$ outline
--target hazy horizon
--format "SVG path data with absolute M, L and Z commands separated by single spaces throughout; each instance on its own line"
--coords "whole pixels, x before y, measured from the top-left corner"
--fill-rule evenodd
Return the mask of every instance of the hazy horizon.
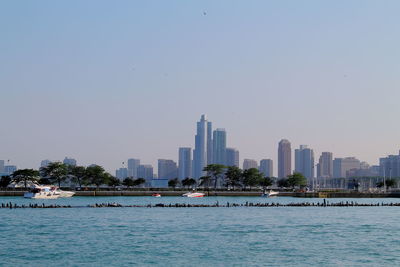
M 398 12 L 400 5 L 398 1 L 242 1 L 122 1 L 91 1 L 50 1 L 4 1 L 0 3 L 0 75 L 2 127 L 0 139 L 0 158 L 20 167 L 37 168 L 43 159 L 62 160 L 66 156 L 75 158 L 82 165 L 97 163 L 113 173 L 129 158 L 139 158 L 143 164 L 152 164 L 157 173 L 157 158 L 178 160 L 178 147 L 194 147 L 196 123 L 205 113 L 215 128 L 225 128 L 227 132 L 227 146 L 240 150 L 240 164 L 244 158 L 257 159 L 270 158 L 274 160 L 274 172 L 276 176 L 278 142 L 284 138 L 291 142 L 292 150 L 304 144 L 314 149 L 316 162 L 323 151 L 333 152 L 334 157 L 354 156 L 374 166 L 380 157 L 399 153 L 400 145 L 399 138 L 400 126 L 397 121 L 400 77 L 400 33 Z

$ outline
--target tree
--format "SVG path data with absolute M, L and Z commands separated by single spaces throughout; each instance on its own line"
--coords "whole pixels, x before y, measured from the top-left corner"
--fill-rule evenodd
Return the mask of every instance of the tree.
M 243 172 L 239 167 L 235 166 L 228 166 L 227 169 L 226 173 L 225 171 L 226 182 L 227 186 L 232 186 L 234 191 L 235 187 L 236 186 L 240 186 L 240 182 L 243 174 Z
M 107 179 L 106 174 L 104 168 L 98 165 L 93 165 L 86 168 L 86 176 L 90 184 L 93 184 L 97 186 L 98 189 L 100 185 L 107 183 Z
M 57 182 L 59 187 L 61 187 L 61 182 L 66 180 L 68 172 L 68 166 L 60 162 L 53 162 L 44 167 L 40 167 L 40 172 L 44 178 L 48 178 L 52 183 Z
M 268 187 L 272 185 L 273 185 L 273 180 L 269 177 L 262 177 L 259 181 L 259 185 L 263 187 L 264 190 Z
M 394 186 L 396 185 L 396 181 L 393 179 L 387 179 L 385 182 L 387 189 L 389 189 L 389 188 Z
M 296 172 L 291 175 L 288 176 L 288 185 L 294 188 L 294 187 L 299 186 L 299 187 L 303 187 L 307 185 L 307 181 L 306 178 L 300 173 Z
M 175 179 L 172 179 L 168 181 L 168 186 L 171 187 L 175 190 L 176 187 L 180 182 L 178 178 L 173 178 Z
M 138 178 L 134 180 L 134 186 L 139 186 L 147 182 L 146 181 L 144 178 Z
M 181 183 L 182 183 L 183 186 L 187 186 L 188 188 L 196 184 L 197 184 L 196 180 L 192 178 L 186 177 L 188 178 L 183 179 Z
M 42 177 L 41 177 L 38 182 L 39 182 L 39 184 L 43 185 L 47 185 L 51 184 L 51 183 L 50 179 Z
M 225 170 L 226 166 L 221 164 L 210 164 L 205 167 L 204 167 L 203 171 L 205 171 L 211 176 L 214 181 L 214 189 L 216 189 L 218 181 L 218 180 L 222 178 L 224 173 L 224 168 Z
M 207 176 L 203 176 L 199 178 L 200 183 L 199 185 L 204 187 L 208 190 L 210 186 L 211 180 L 211 176 L 205 175 Z
M 251 169 L 244 170 L 243 173 L 242 178 L 242 182 L 245 187 L 248 186 L 249 186 L 251 190 L 252 185 L 253 186 L 257 185 L 260 180 L 261 180 L 263 176 L 262 173 L 260 173 L 258 169 L 254 168 L 249 168 Z
M 39 171 L 31 169 L 22 169 L 15 171 L 11 176 L 13 180 L 17 183 L 21 182 L 19 181 L 24 181 L 24 187 L 27 188 L 27 182 L 30 181 L 37 181 L 39 176 Z
M 88 182 L 86 178 L 86 168 L 82 166 L 70 166 L 69 169 L 69 174 L 73 181 L 78 183 L 80 188 L 82 187 L 82 184 L 84 184 Z
M 115 187 L 120 185 L 121 183 L 119 179 L 107 173 L 106 176 L 108 176 L 107 181 L 107 185 L 114 187 L 115 190 Z
M 278 187 L 289 187 L 288 180 L 286 178 L 282 178 L 278 180 L 277 183 Z
M 122 183 L 122 184 L 128 188 L 134 186 L 134 179 L 133 179 L 129 177 L 128 177 L 124 179 Z
M 0 186 L 1 188 L 5 188 L 11 183 L 11 179 L 10 176 L 6 175 L 8 176 L 2 176 L 0 179 Z

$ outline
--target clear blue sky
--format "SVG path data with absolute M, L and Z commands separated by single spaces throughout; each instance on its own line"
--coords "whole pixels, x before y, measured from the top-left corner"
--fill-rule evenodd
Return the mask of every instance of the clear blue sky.
M 0 159 L 9 159 L 20 167 L 37 167 L 42 159 L 61 160 L 66 156 L 77 158 L 79 164 L 97 163 L 112 171 L 129 157 L 141 158 L 142 162 L 154 164 L 159 157 L 177 159 L 178 146 L 194 146 L 195 123 L 205 112 L 216 127 L 225 127 L 228 133 L 228 146 L 239 148 L 242 158 L 273 158 L 276 172 L 277 143 L 282 138 L 290 139 L 293 148 L 305 143 L 315 150 L 316 158 L 324 151 L 332 151 L 336 157 L 354 156 L 375 165 L 379 157 L 389 154 L 397 154 L 400 147 L 399 101 L 400 97 L 400 0 L 370 1 L 365 0 L 311 1 L 282 0 L 270 1 L 10 1 L 0 1 L 0 79 L 2 124 L 0 139 Z

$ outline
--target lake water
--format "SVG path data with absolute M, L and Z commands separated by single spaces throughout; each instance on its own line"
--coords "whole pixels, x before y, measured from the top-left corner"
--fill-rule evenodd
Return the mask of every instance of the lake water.
M 400 207 L 277 207 L 271 208 L 251 207 L 229 208 L 82 208 L 60 209 L 0 209 L 0 266 L 47 266 L 55 264 L 62 266 L 195 266 L 365 266 L 400 266 Z M 267 199 L 255 197 L 212 197 L 197 199 L 174 197 L 153 198 L 149 197 L 75 197 L 68 199 L 46 200 L 30 200 L 19 197 L 0 197 L 0 203 L 12 202 L 19 204 L 39 203 L 52 204 L 66 204 L 74 206 L 85 206 L 89 204 L 113 202 L 127 205 L 157 203 L 197 203 L 212 204 L 217 201 L 221 204 L 231 203 L 260 202 L 288 203 L 293 202 L 322 202 L 322 199 L 280 198 Z M 328 199 L 332 202 L 347 201 L 355 201 L 359 203 L 400 202 L 400 199 Z

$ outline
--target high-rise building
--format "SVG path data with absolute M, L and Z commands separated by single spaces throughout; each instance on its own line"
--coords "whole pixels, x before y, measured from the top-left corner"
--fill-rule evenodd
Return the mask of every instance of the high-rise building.
M 63 164 L 71 166 L 75 166 L 77 165 L 77 161 L 75 159 L 71 158 L 65 157 L 63 161 Z
M 7 165 L 5 166 L 4 167 L 4 173 L 7 173 L 5 174 L 10 175 L 17 170 L 17 166 L 13 165 Z
M 262 159 L 260 162 L 259 172 L 260 171 L 266 177 L 273 177 L 273 161 L 270 159 Z
M 287 140 L 286 139 L 282 139 L 279 143 L 278 152 L 278 177 L 281 178 L 285 178 L 289 175 L 290 175 L 292 171 L 291 160 L 291 143 Z
M 213 163 L 216 164 L 220 164 L 225 165 L 226 163 L 226 133 L 225 129 L 221 128 L 217 128 L 213 133 Z
M 41 167 L 46 167 L 51 163 L 53 162 L 47 159 L 46 160 L 42 160 L 40 166 Z
M 333 177 L 336 178 L 345 178 L 349 177 L 348 172 L 348 171 L 352 170 L 356 170 L 360 169 L 361 165 L 360 161 L 354 157 L 347 157 L 345 158 L 335 158 L 333 161 Z
M 399 151 L 399 155 L 390 155 L 384 158 L 380 158 L 379 172 L 379 176 L 384 177 L 388 179 L 395 177 L 400 177 L 400 153 Z
M 237 149 L 233 148 L 226 148 L 226 161 L 225 165 L 228 166 L 234 166 L 239 167 L 239 151 Z
M 319 162 L 317 168 L 317 177 L 320 178 L 332 178 L 333 176 L 333 154 L 330 152 L 322 152 L 321 157 L 320 155 Z
M 176 162 L 172 161 L 174 160 L 163 159 L 159 159 L 158 162 L 158 179 L 172 179 L 177 178 L 178 174 L 178 170 Z
M 245 170 L 249 169 L 254 168 L 258 169 L 258 164 L 256 160 L 252 159 L 244 159 L 243 164 L 243 170 Z
M 314 178 L 314 155 L 313 150 L 309 148 L 305 145 L 301 145 L 299 149 L 295 149 L 295 172 L 301 173 L 302 174 L 308 179 Z
M 147 184 L 150 184 L 152 179 L 153 179 L 154 175 L 153 174 L 153 169 L 152 165 L 139 165 L 137 172 L 138 178 L 144 178 L 146 180 Z
M 206 120 L 206 115 L 202 115 L 200 120 L 197 124 L 197 133 L 195 137 L 195 148 L 193 152 L 193 165 L 194 171 L 193 169 L 194 178 L 198 179 L 198 178 L 202 177 L 205 173 L 203 170 L 207 165 L 212 163 L 212 123 Z
M 126 168 L 120 168 L 116 170 L 116 178 L 120 179 L 121 180 L 122 180 L 128 177 L 128 169 Z
M 0 173 L 4 173 L 5 172 L 4 169 L 4 160 L 0 160 Z
M 178 178 L 181 179 L 182 179 L 193 176 L 192 175 L 192 161 L 191 154 L 192 152 L 190 147 L 182 147 L 180 148 L 179 149 L 179 165 Z
M 140 159 L 136 159 L 132 158 L 130 160 L 129 158 L 127 162 L 128 166 L 128 177 L 137 178 L 138 178 L 137 174 L 137 170 L 140 164 Z

